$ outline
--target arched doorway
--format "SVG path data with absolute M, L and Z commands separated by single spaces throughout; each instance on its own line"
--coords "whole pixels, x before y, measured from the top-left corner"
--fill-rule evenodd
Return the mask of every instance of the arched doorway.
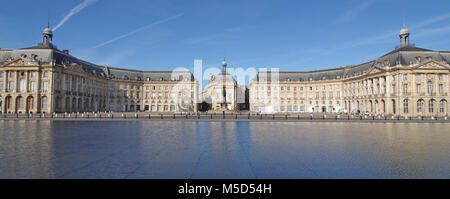
M 91 99 L 89 110 L 89 111 L 93 111 L 94 109 L 94 99 Z
M 86 112 L 89 110 L 89 99 L 87 99 L 85 98 L 83 103 L 84 107 L 83 111 Z
M 76 98 L 74 98 L 72 99 L 71 112 L 76 112 Z
M 65 103 L 65 112 L 70 112 L 70 99 L 71 98 L 67 97 Z
M 55 98 L 55 108 L 54 112 L 60 112 L 61 106 L 60 108 L 61 104 L 60 102 L 60 98 L 61 97 L 57 96 Z
M 359 99 L 356 103 L 357 107 L 357 112 L 360 113 L 360 104 Z
M 23 98 L 22 96 L 18 96 L 16 99 L 16 103 L 15 112 L 18 113 L 22 113 L 22 111 L 24 107 Z
M 396 114 L 396 101 L 394 100 L 392 100 L 392 113 L 395 114 Z
M 5 113 L 9 113 L 11 108 L 12 108 L 12 103 L 11 96 L 7 96 L 5 99 Z
M 82 106 L 82 102 L 81 98 L 78 98 L 78 101 L 77 112 L 81 112 L 81 111 L 83 107 Z
M 28 113 L 32 113 L 34 108 L 34 101 L 32 96 L 29 96 L 26 101 L 26 112 Z
M 379 114 L 379 105 L 378 100 L 375 100 L 375 114 Z

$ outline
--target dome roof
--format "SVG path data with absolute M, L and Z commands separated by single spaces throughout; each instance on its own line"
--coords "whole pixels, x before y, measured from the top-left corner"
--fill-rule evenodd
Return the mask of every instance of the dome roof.
M 409 34 L 409 30 L 405 27 L 405 24 L 400 31 L 400 35 L 408 35 Z
M 52 34 L 52 30 L 48 27 L 44 29 L 43 34 L 47 34 L 51 35 Z

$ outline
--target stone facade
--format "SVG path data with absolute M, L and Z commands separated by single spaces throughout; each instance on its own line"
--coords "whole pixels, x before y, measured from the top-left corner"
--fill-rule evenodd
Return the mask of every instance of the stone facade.
M 450 51 L 434 51 L 415 47 L 409 44 L 409 31 L 403 27 L 400 34 L 400 47 L 389 53 L 375 60 L 355 66 L 349 66 L 325 70 L 304 72 L 293 71 L 289 72 L 285 71 L 279 72 L 266 71 L 260 72 L 250 83 L 250 111 L 271 113 L 276 112 L 321 112 L 334 113 L 338 112 L 351 113 L 368 113 L 375 115 L 422 116 L 448 116 L 450 69 Z
M 198 112 L 199 101 L 204 111 L 203 104 L 208 104 L 209 109 L 234 111 L 249 107 L 250 112 L 277 113 L 306 113 L 313 112 L 367 114 L 378 115 L 415 116 L 448 116 L 450 84 L 450 51 L 436 51 L 416 47 L 409 44 L 410 34 L 404 26 L 400 32 L 400 47 L 374 60 L 362 64 L 316 71 L 261 71 L 250 82 L 249 88 L 238 85 L 233 76 L 226 71 L 226 61 L 222 65 L 222 72 L 211 77 L 208 86 L 199 94 L 197 81 L 190 71 L 143 71 L 96 65 L 76 58 L 70 55 L 68 50 L 59 51 L 52 43 L 53 32 L 47 27 L 43 33 L 43 43 L 32 47 L 13 50 L 0 50 L 0 112 L 5 113 L 43 113 L 112 111 L 116 112 L 135 111 L 168 112 Z
M 189 71 L 141 71 L 100 66 L 72 57 L 67 50 L 60 51 L 51 43 L 53 34 L 50 29 L 46 28 L 43 34 L 43 43 L 37 46 L 22 49 L 10 50 L 0 50 L 0 109 L 2 113 L 44 113 L 118 111 L 144 111 L 167 112 L 188 112 L 197 111 L 198 82 Z

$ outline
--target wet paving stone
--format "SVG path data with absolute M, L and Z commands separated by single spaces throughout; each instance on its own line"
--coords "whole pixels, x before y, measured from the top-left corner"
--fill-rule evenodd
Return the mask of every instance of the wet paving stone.
M 303 122 L 299 123 L 285 122 L 249 122 L 159 121 L 0 121 L 0 178 L 9 178 L 120 179 L 154 178 L 165 179 L 180 178 L 184 179 L 235 178 L 253 179 L 259 178 L 450 178 L 450 144 L 449 123 L 387 123 Z

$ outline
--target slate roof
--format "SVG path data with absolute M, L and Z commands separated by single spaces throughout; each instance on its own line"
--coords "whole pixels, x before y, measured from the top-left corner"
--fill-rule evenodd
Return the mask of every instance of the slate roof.
M 38 61 L 42 64 L 49 64 L 54 60 L 56 65 L 60 65 L 64 67 L 69 67 L 75 64 L 80 65 L 83 69 L 83 70 L 92 75 L 107 78 L 103 66 L 99 66 L 95 64 L 76 58 L 69 54 L 63 52 L 57 49 L 51 45 L 39 45 L 35 46 L 21 49 L 8 50 L 4 50 L 0 51 L 0 65 L 5 63 L 10 60 L 14 60 L 20 58 L 29 61 Z
M 136 80 L 137 81 L 151 80 L 160 81 L 173 81 L 187 78 L 191 81 L 195 81 L 192 73 L 188 71 L 144 71 L 128 69 L 97 65 L 77 58 L 67 53 L 65 53 L 59 50 L 54 46 L 50 44 L 43 44 L 36 46 L 28 47 L 28 48 L 8 50 L 0 49 L 0 65 L 12 60 L 19 58 L 29 61 L 38 61 L 42 64 L 48 64 L 55 60 L 56 65 L 64 67 L 69 67 L 75 64 L 79 65 L 88 73 L 95 76 L 111 79 Z
M 362 75 L 374 67 L 390 67 L 398 64 L 405 65 L 409 65 L 413 63 L 425 61 L 429 60 L 433 60 L 450 64 L 450 51 L 435 51 L 408 45 L 394 50 L 374 60 L 357 65 L 352 65 L 344 67 L 323 70 L 307 71 L 279 71 L 279 81 L 309 81 L 310 79 L 314 81 L 347 78 Z M 257 80 L 261 81 L 265 80 L 270 81 L 271 72 L 263 72 L 258 73 L 256 77 L 252 80 Z

